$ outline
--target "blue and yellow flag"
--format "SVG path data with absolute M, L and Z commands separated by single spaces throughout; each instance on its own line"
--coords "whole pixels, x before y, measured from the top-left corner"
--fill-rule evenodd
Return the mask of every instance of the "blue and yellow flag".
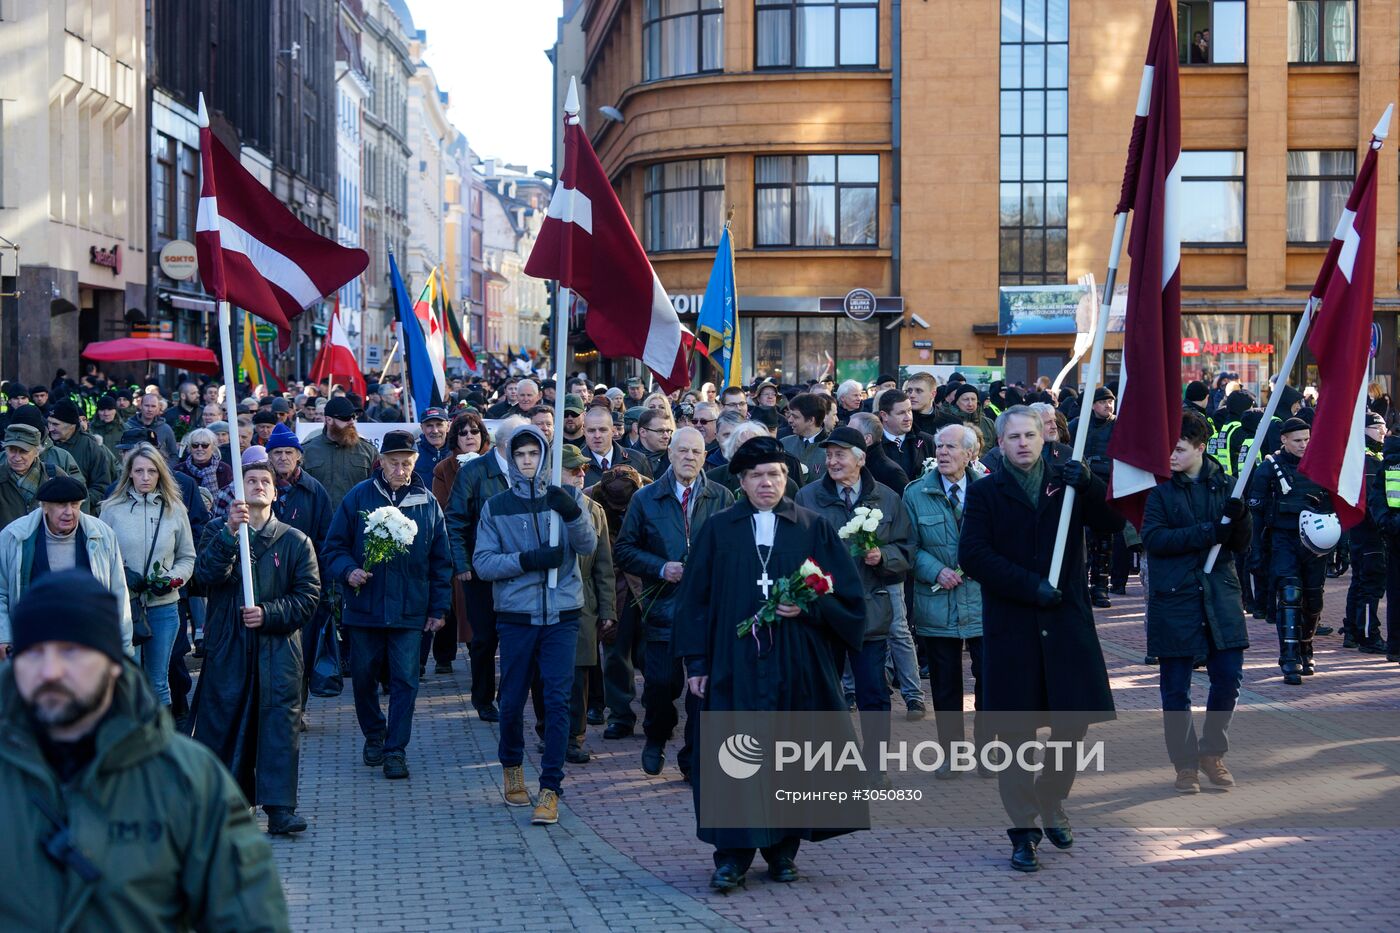
M 740 385 L 742 380 L 741 342 L 737 309 L 737 293 L 732 245 L 727 224 L 720 241 L 697 321 L 698 334 L 708 341 L 709 357 L 724 373 L 724 387 Z

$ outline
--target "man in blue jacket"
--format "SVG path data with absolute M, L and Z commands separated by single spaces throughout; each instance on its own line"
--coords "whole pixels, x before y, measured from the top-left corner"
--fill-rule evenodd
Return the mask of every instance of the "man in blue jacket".
M 506 804 L 527 807 L 531 801 L 523 779 L 523 708 L 533 675 L 538 672 L 543 689 L 545 727 L 539 796 L 531 821 L 537 825 L 555 824 L 569 732 L 569 714 L 579 622 L 584 600 L 576 556 L 594 553 L 598 535 L 584 506 L 580 489 L 547 485 L 549 461 L 547 440 L 538 428 L 528 424 L 515 431 L 510 440 L 509 489 L 488 499 L 480 514 L 472 563 L 476 576 L 492 582 L 501 663 L 499 757 L 503 768 Z M 551 545 L 550 522 L 562 519 L 564 526 L 556 544 Z M 556 571 L 555 586 L 549 586 L 550 571 Z
M 452 568 L 444 518 L 438 502 L 413 471 L 417 455 L 413 436 L 408 431 L 389 431 L 381 441 L 379 470 L 348 492 L 336 512 L 321 551 L 322 566 L 327 576 L 345 585 L 342 618 L 350 648 L 356 712 L 365 741 L 362 757 L 366 766 L 382 766 L 386 779 L 408 778 L 406 752 L 419 682 L 419 649 L 423 632 L 441 629 L 450 600 Z M 408 550 L 370 568 L 365 567 L 365 521 L 361 513 L 392 505 L 417 525 L 416 535 Z M 378 675 L 387 661 L 389 673 L 389 705 L 387 725 L 378 697 Z

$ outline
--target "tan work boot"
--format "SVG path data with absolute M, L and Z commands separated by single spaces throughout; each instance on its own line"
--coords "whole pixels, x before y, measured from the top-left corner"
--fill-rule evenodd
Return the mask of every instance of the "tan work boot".
M 1199 767 L 1213 785 L 1223 788 L 1233 787 L 1235 783 L 1233 776 L 1223 762 L 1223 756 L 1201 756 L 1199 760 Z
M 539 795 L 539 801 L 533 812 L 531 823 L 535 825 L 543 825 L 554 824 L 558 822 L 558 795 L 553 789 L 541 788 Z
M 525 786 L 522 765 L 512 767 L 503 767 L 504 785 L 504 798 L 508 806 L 520 807 L 529 806 L 531 801 Z
M 1174 786 L 1176 791 L 1181 794 L 1195 794 L 1200 792 L 1197 769 L 1192 768 L 1178 770 Z

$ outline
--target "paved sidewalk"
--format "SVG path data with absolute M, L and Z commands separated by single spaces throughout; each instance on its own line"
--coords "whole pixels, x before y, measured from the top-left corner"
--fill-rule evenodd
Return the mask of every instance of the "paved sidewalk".
M 560 824 L 547 828 L 529 826 L 529 809 L 507 809 L 501 802 L 495 726 L 480 722 L 469 706 L 464 662 L 453 677 L 428 677 L 420 693 L 407 782 L 390 782 L 363 764 L 349 689 L 337 700 L 311 700 L 312 728 L 302 745 L 301 808 L 312 826 L 301 838 L 273 840 L 298 930 L 822 930 L 1181 929 L 1260 930 L 1296 929 L 1373 930 L 1391 927 L 1400 915 L 1400 893 L 1382 881 L 1394 856 L 1394 831 L 1317 831 L 1287 826 L 1271 832 L 1082 829 L 1069 853 L 1042 848 L 1043 871 L 1026 877 L 1009 870 L 1007 839 L 996 832 L 914 829 L 860 833 L 801 848 L 798 883 L 783 886 L 766 881 L 760 856 L 745 889 L 726 896 L 709 892 L 710 851 L 696 840 L 690 793 L 674 767 L 674 742 L 662 775 L 648 778 L 639 767 L 641 739 L 603 742 L 600 727 L 589 728 L 590 764 L 569 767 Z M 1243 704 L 1283 704 L 1301 710 L 1400 709 L 1400 665 L 1340 648 L 1340 634 L 1318 640 L 1318 674 L 1302 688 L 1286 688 L 1277 674 L 1275 636 L 1265 624 L 1252 621 Z M 1124 710 L 1159 706 L 1155 668 L 1143 667 L 1142 592 L 1135 579 L 1113 608 L 1099 611 L 1100 633 L 1117 704 Z M 1328 587 L 1326 621 L 1334 625 L 1344 598 L 1345 581 Z M 527 781 L 536 786 L 534 742 L 527 744 Z M 1163 754 L 1162 780 L 1172 777 Z

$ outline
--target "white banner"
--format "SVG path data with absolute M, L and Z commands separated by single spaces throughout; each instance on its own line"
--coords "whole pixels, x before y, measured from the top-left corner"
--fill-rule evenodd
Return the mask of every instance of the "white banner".
M 371 441 L 377 449 L 381 447 L 383 438 L 386 433 L 396 430 L 407 431 L 416 437 L 422 432 L 418 423 L 393 423 L 357 422 L 356 429 L 360 436 Z M 311 437 L 321 433 L 323 425 L 319 423 L 298 422 L 296 430 L 298 439 L 303 443 Z M 484 419 L 485 426 L 493 436 L 496 428 L 500 421 L 496 419 Z

